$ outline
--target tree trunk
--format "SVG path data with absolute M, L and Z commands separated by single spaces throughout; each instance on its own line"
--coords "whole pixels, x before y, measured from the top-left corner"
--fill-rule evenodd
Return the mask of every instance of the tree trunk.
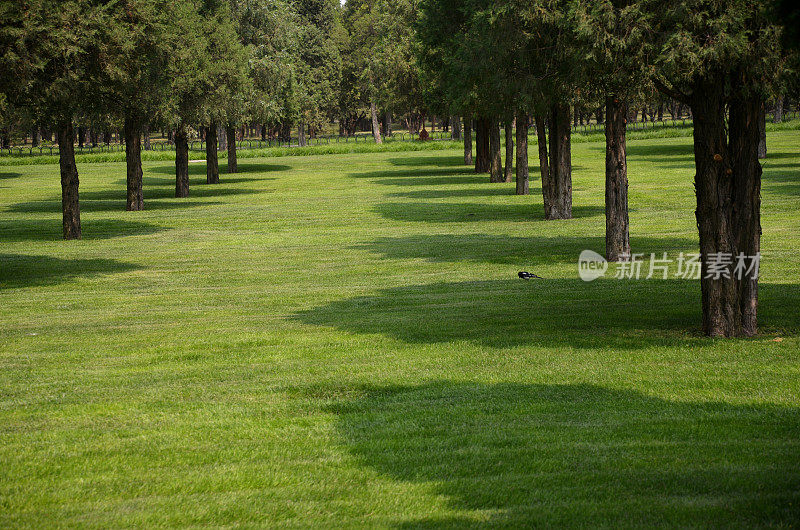
M 301 147 L 307 147 L 306 129 L 306 125 L 304 121 L 301 121 L 298 125 L 298 145 Z
M 149 124 L 144 124 L 142 129 L 144 141 L 144 150 L 147 151 L 151 150 L 150 133 Z
M 215 184 L 219 183 L 219 177 L 217 141 L 217 123 L 213 122 L 206 128 L 206 145 L 207 167 L 207 184 Z
M 462 138 L 462 130 L 460 118 L 459 116 L 450 116 L 451 135 L 451 139 L 455 141 L 460 141 Z
M 372 132 L 374 140 L 376 144 L 383 144 L 381 136 L 380 127 L 377 114 L 377 108 L 374 102 L 370 102 L 370 108 L 372 128 Z
M 776 98 L 775 104 L 775 108 L 773 120 L 774 123 L 780 123 L 783 121 L 784 99 L 784 94 L 779 94 Z
M 767 158 L 766 126 L 766 115 L 765 110 L 763 105 L 762 105 L 758 119 L 759 138 L 758 151 L 758 158 L 763 159 Z
M 78 128 L 78 146 L 81 150 L 84 146 L 84 127 L 80 126 Z
M 544 194 L 544 186 L 549 177 L 549 161 L 547 145 L 546 124 L 545 117 L 538 113 L 535 116 L 535 124 L 537 132 L 537 136 L 538 152 L 540 172 L 542 182 L 543 192 Z
M 464 140 L 464 165 L 473 165 L 472 137 L 472 121 L 471 117 L 464 116 L 463 142 Z
M 139 211 L 143 209 L 142 171 L 141 156 L 141 143 L 142 125 L 138 120 L 127 115 L 124 121 L 124 132 L 126 153 L 127 175 L 127 192 L 126 211 Z
M 181 126 L 174 132 L 174 140 L 176 152 L 175 166 L 176 170 L 176 180 L 175 197 L 180 198 L 184 198 L 189 196 L 189 170 L 188 166 L 189 160 L 189 153 L 187 133 L 185 127 Z
M 40 131 L 38 127 L 34 127 L 31 131 L 31 143 L 32 147 L 38 147 L 40 143 Z
M 513 174 L 514 148 L 513 125 L 513 120 L 508 119 L 504 124 L 505 140 L 505 167 L 504 182 L 512 182 Z
M 517 114 L 516 127 L 516 195 L 529 195 L 529 190 L 528 148 L 528 115 L 522 112 Z
M 238 171 L 236 140 L 236 129 L 233 124 L 229 124 L 226 128 L 227 144 L 227 161 L 228 159 L 227 172 L 230 173 L 238 173 Z
M 503 182 L 505 178 L 503 173 L 501 147 L 500 127 L 499 120 L 494 117 L 491 121 L 489 140 L 490 140 L 490 182 L 496 183 Z
M 570 105 L 556 104 L 551 107 L 550 118 L 549 153 L 549 168 L 548 177 L 542 186 L 544 200 L 545 218 L 549 220 L 572 218 L 571 154 L 570 141 Z
M 82 237 L 80 217 L 79 198 L 79 181 L 74 152 L 74 131 L 71 119 L 59 124 L 57 132 L 59 147 L 59 158 L 62 193 L 62 216 L 63 238 L 67 240 L 78 239 Z
M 760 192 L 761 170 L 758 157 L 762 103 L 751 97 L 740 96 L 731 101 L 728 125 L 730 137 L 726 137 L 726 109 L 723 90 L 726 81 L 720 74 L 695 83 L 691 104 L 694 132 L 694 145 L 696 170 L 695 185 L 697 200 L 696 216 L 699 234 L 702 265 L 701 282 L 704 333 L 711 336 L 727 337 L 756 334 L 757 330 L 757 276 L 744 274 L 737 278 L 735 270 L 738 255 L 742 253 L 747 264 L 752 265 L 751 256 L 757 256 L 760 248 Z
M 478 117 L 476 120 L 476 144 L 475 171 L 478 173 L 484 173 L 489 172 L 491 160 L 490 157 L 490 138 L 491 120 L 484 117 Z
M 628 202 L 628 187 L 626 149 L 626 125 L 627 105 L 624 101 L 609 95 L 606 99 L 606 114 L 605 125 L 606 147 L 605 177 L 606 249 L 606 259 L 613 262 L 630 260 L 630 252 Z

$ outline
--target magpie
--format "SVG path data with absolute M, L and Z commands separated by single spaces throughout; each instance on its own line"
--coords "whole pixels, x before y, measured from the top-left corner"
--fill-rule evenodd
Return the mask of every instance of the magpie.
M 524 271 L 522 271 L 518 273 L 519 278 L 524 279 L 534 279 L 534 278 L 538 279 L 542 279 L 541 277 L 533 273 L 528 272 Z

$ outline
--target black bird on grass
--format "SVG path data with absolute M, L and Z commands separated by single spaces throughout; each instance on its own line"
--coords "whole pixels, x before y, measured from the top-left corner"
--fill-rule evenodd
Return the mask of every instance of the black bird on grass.
M 528 272 L 524 271 L 522 271 L 518 273 L 519 278 L 524 279 L 542 279 L 541 277 L 533 273 Z

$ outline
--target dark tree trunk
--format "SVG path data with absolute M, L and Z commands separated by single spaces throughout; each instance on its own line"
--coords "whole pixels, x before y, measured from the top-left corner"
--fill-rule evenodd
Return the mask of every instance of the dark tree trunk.
M 236 142 L 236 129 L 234 125 L 230 124 L 226 127 L 227 145 L 227 158 L 228 162 L 227 169 L 227 173 L 237 173 L 238 171 L 237 153 Z
M 62 196 L 62 216 L 63 236 L 64 240 L 78 239 L 82 237 L 80 217 L 79 198 L 79 181 L 74 152 L 74 132 L 71 119 L 59 125 L 57 132 L 59 147 L 59 154 Z
M 184 198 L 189 196 L 189 153 L 187 133 L 185 127 L 179 127 L 174 134 L 174 140 L 176 152 L 175 166 L 176 170 L 176 183 L 175 196 L 178 198 Z
M 465 115 L 464 120 L 463 138 L 464 144 L 464 165 L 473 165 L 472 137 L 472 121 L 471 117 L 466 117 Z
M 504 178 L 505 182 L 512 182 L 513 174 L 514 148 L 513 120 L 506 120 L 504 125 L 505 133 L 505 171 Z
M 572 218 L 571 154 L 570 139 L 570 109 L 568 105 L 556 104 L 551 107 L 550 118 L 549 153 L 550 159 L 548 177 L 542 186 L 544 200 L 545 218 L 549 220 Z
M 601 107 L 597 109 L 596 114 L 596 118 L 597 124 L 603 124 L 604 122 L 604 109 L 605 108 Z
M 476 120 L 476 131 L 475 129 L 476 143 L 475 171 L 479 173 L 484 173 L 489 172 L 491 163 L 490 152 L 490 138 L 491 120 L 484 117 L 478 117 Z
M 78 146 L 81 150 L 84 146 L 84 127 L 80 126 L 78 128 Z
M 460 118 L 459 116 L 450 116 L 451 135 L 451 139 L 459 142 L 462 138 L 462 128 Z
M 38 127 L 34 127 L 31 131 L 31 143 L 32 147 L 38 147 L 40 143 L 40 134 L 39 129 Z
M 760 192 L 761 170 L 758 157 L 762 103 L 750 97 L 739 96 L 731 102 L 729 120 L 729 138 L 726 134 L 724 92 L 724 76 L 718 75 L 696 83 L 691 101 L 694 129 L 694 144 L 696 171 L 695 184 L 697 203 L 696 216 L 699 234 L 702 265 L 701 284 L 703 316 L 703 330 L 707 335 L 725 337 L 753 335 L 757 332 L 757 276 L 743 274 L 737 279 L 735 268 L 739 252 L 746 256 L 757 256 L 760 248 Z M 719 275 L 713 269 L 722 269 Z M 717 259 L 727 255 L 727 260 Z
M 763 159 L 767 158 L 766 124 L 766 115 L 765 110 L 763 105 L 762 105 L 758 119 L 759 138 L 758 151 L 758 158 Z
M 151 150 L 150 133 L 150 131 L 149 124 L 144 124 L 143 127 L 144 148 L 145 152 Z
M 266 141 L 267 137 L 267 126 L 265 125 L 261 125 L 260 128 L 261 135 L 261 139 L 262 141 Z
M 219 183 L 218 153 L 217 134 L 217 123 L 213 122 L 206 128 L 206 146 L 207 168 L 207 184 L 215 184 Z
M 528 146 L 528 123 L 529 119 L 527 114 L 521 112 L 517 114 L 516 127 L 516 195 L 529 195 L 529 190 Z
M 306 126 L 305 122 L 301 121 L 298 125 L 298 145 L 301 147 L 306 147 L 307 145 L 306 130 Z
M 626 149 L 626 127 L 627 104 L 623 101 L 610 95 L 606 100 L 606 116 L 605 125 L 606 147 L 605 178 L 606 248 L 606 259 L 613 262 L 626 260 L 630 259 L 629 221 L 628 208 L 628 187 Z
M 138 120 L 129 116 L 124 120 L 124 130 L 126 154 L 127 174 L 127 190 L 126 211 L 138 211 L 143 210 L 142 170 L 141 157 L 141 143 L 142 125 Z
M 544 194 L 544 185 L 549 177 L 549 161 L 547 145 L 546 124 L 545 117 L 537 113 L 535 116 L 535 124 L 537 132 L 538 155 L 540 172 Z
M 776 98 L 775 105 L 775 109 L 773 119 L 773 123 L 780 123 L 783 121 L 784 99 L 784 94 L 779 94 Z
M 374 102 L 370 102 L 370 106 L 371 120 L 373 137 L 376 144 L 383 144 L 381 136 L 380 127 L 377 114 L 377 108 Z
M 500 126 L 499 120 L 495 118 L 491 119 L 490 134 L 490 182 L 503 182 L 505 178 L 503 173 L 501 147 Z

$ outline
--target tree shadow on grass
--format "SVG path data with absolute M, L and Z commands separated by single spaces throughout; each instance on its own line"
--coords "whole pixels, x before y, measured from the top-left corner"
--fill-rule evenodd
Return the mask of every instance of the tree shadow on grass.
M 238 172 L 233 174 L 227 173 L 227 164 L 220 164 L 220 179 L 221 183 L 239 182 L 249 181 L 264 180 L 263 178 L 244 178 L 235 176 L 244 173 L 266 173 L 291 170 L 291 166 L 282 164 L 250 163 L 246 162 L 238 162 Z M 175 179 L 175 167 L 173 163 L 172 165 L 149 167 L 145 169 L 145 174 L 153 173 L 173 176 L 168 180 L 174 187 Z M 207 169 L 205 163 L 191 163 L 189 166 L 189 175 L 200 175 L 205 176 Z
M 370 242 L 357 245 L 353 248 L 378 254 L 387 259 L 424 259 L 430 262 L 474 262 L 516 265 L 522 267 L 534 267 L 543 265 L 564 263 L 577 264 L 580 253 L 587 248 L 603 255 L 605 246 L 604 236 L 556 237 L 531 236 L 527 237 L 501 236 L 486 234 L 447 234 L 400 237 L 381 237 Z M 677 256 L 679 252 L 697 252 L 697 239 L 644 237 L 633 236 L 631 240 L 632 252 L 645 254 L 648 258 L 651 253 L 661 256 L 665 251 L 670 256 Z
M 633 142 L 627 143 L 627 155 L 631 157 L 652 158 L 671 158 L 675 157 L 684 158 L 690 158 L 693 163 L 694 151 L 694 147 L 690 137 L 685 144 L 658 144 Z M 595 148 L 604 151 L 605 147 L 597 147 Z
M 337 415 L 336 427 L 343 444 L 358 462 L 394 480 L 427 485 L 460 515 L 444 519 L 435 517 L 397 521 L 398 526 L 423 527 L 507 526 L 512 527 L 697 527 L 793 526 L 800 518 L 800 410 L 794 407 L 670 401 L 628 390 L 615 390 L 594 385 L 492 384 L 439 381 L 417 386 L 372 387 L 353 389 L 354 399 L 339 401 L 340 392 L 332 390 L 326 410 Z M 321 398 L 319 389 L 312 389 L 313 398 Z
M 529 345 L 591 349 L 639 349 L 669 346 L 687 346 L 707 339 L 701 338 L 699 328 L 701 319 L 699 282 L 686 280 L 599 280 L 589 283 L 578 280 L 576 270 L 576 279 L 548 279 L 528 281 L 518 279 L 448 282 L 381 289 L 377 294 L 335 301 L 323 306 L 294 314 L 292 318 L 303 323 L 334 328 L 357 334 L 381 334 L 408 343 L 446 343 L 463 341 L 497 348 Z M 778 329 L 793 335 L 800 331 L 800 318 L 791 308 L 800 306 L 800 288 L 796 285 L 774 285 L 762 283 L 760 287 L 760 321 L 762 329 Z
M 141 268 L 135 265 L 108 259 L 73 259 L 69 260 L 45 256 L 6 254 L 0 254 L 0 289 L 17 288 L 55 284 L 75 278 L 103 274 L 127 272 Z
M 17 178 L 21 177 L 21 173 L 11 172 L 0 172 L 0 180 L 14 179 Z
M 7 242 L 34 241 L 57 241 L 63 238 L 61 219 L 49 218 L 47 219 L 26 219 L 0 220 L 0 241 Z M 82 219 L 82 236 L 84 240 L 106 239 L 119 237 L 152 234 L 166 229 L 162 227 L 141 222 L 113 219 Z
M 473 166 L 464 164 L 464 160 L 463 156 L 441 156 L 417 156 L 400 157 L 396 157 L 388 159 L 389 163 L 395 166 L 437 166 L 441 167 L 448 166 L 459 166 L 473 171 Z
M 429 202 L 400 202 L 396 203 L 383 203 L 376 206 L 373 210 L 385 218 L 398 221 L 439 223 L 458 222 L 505 221 L 544 221 L 544 214 L 541 204 L 500 204 Z M 604 206 L 572 206 L 573 218 L 591 217 L 604 214 Z

